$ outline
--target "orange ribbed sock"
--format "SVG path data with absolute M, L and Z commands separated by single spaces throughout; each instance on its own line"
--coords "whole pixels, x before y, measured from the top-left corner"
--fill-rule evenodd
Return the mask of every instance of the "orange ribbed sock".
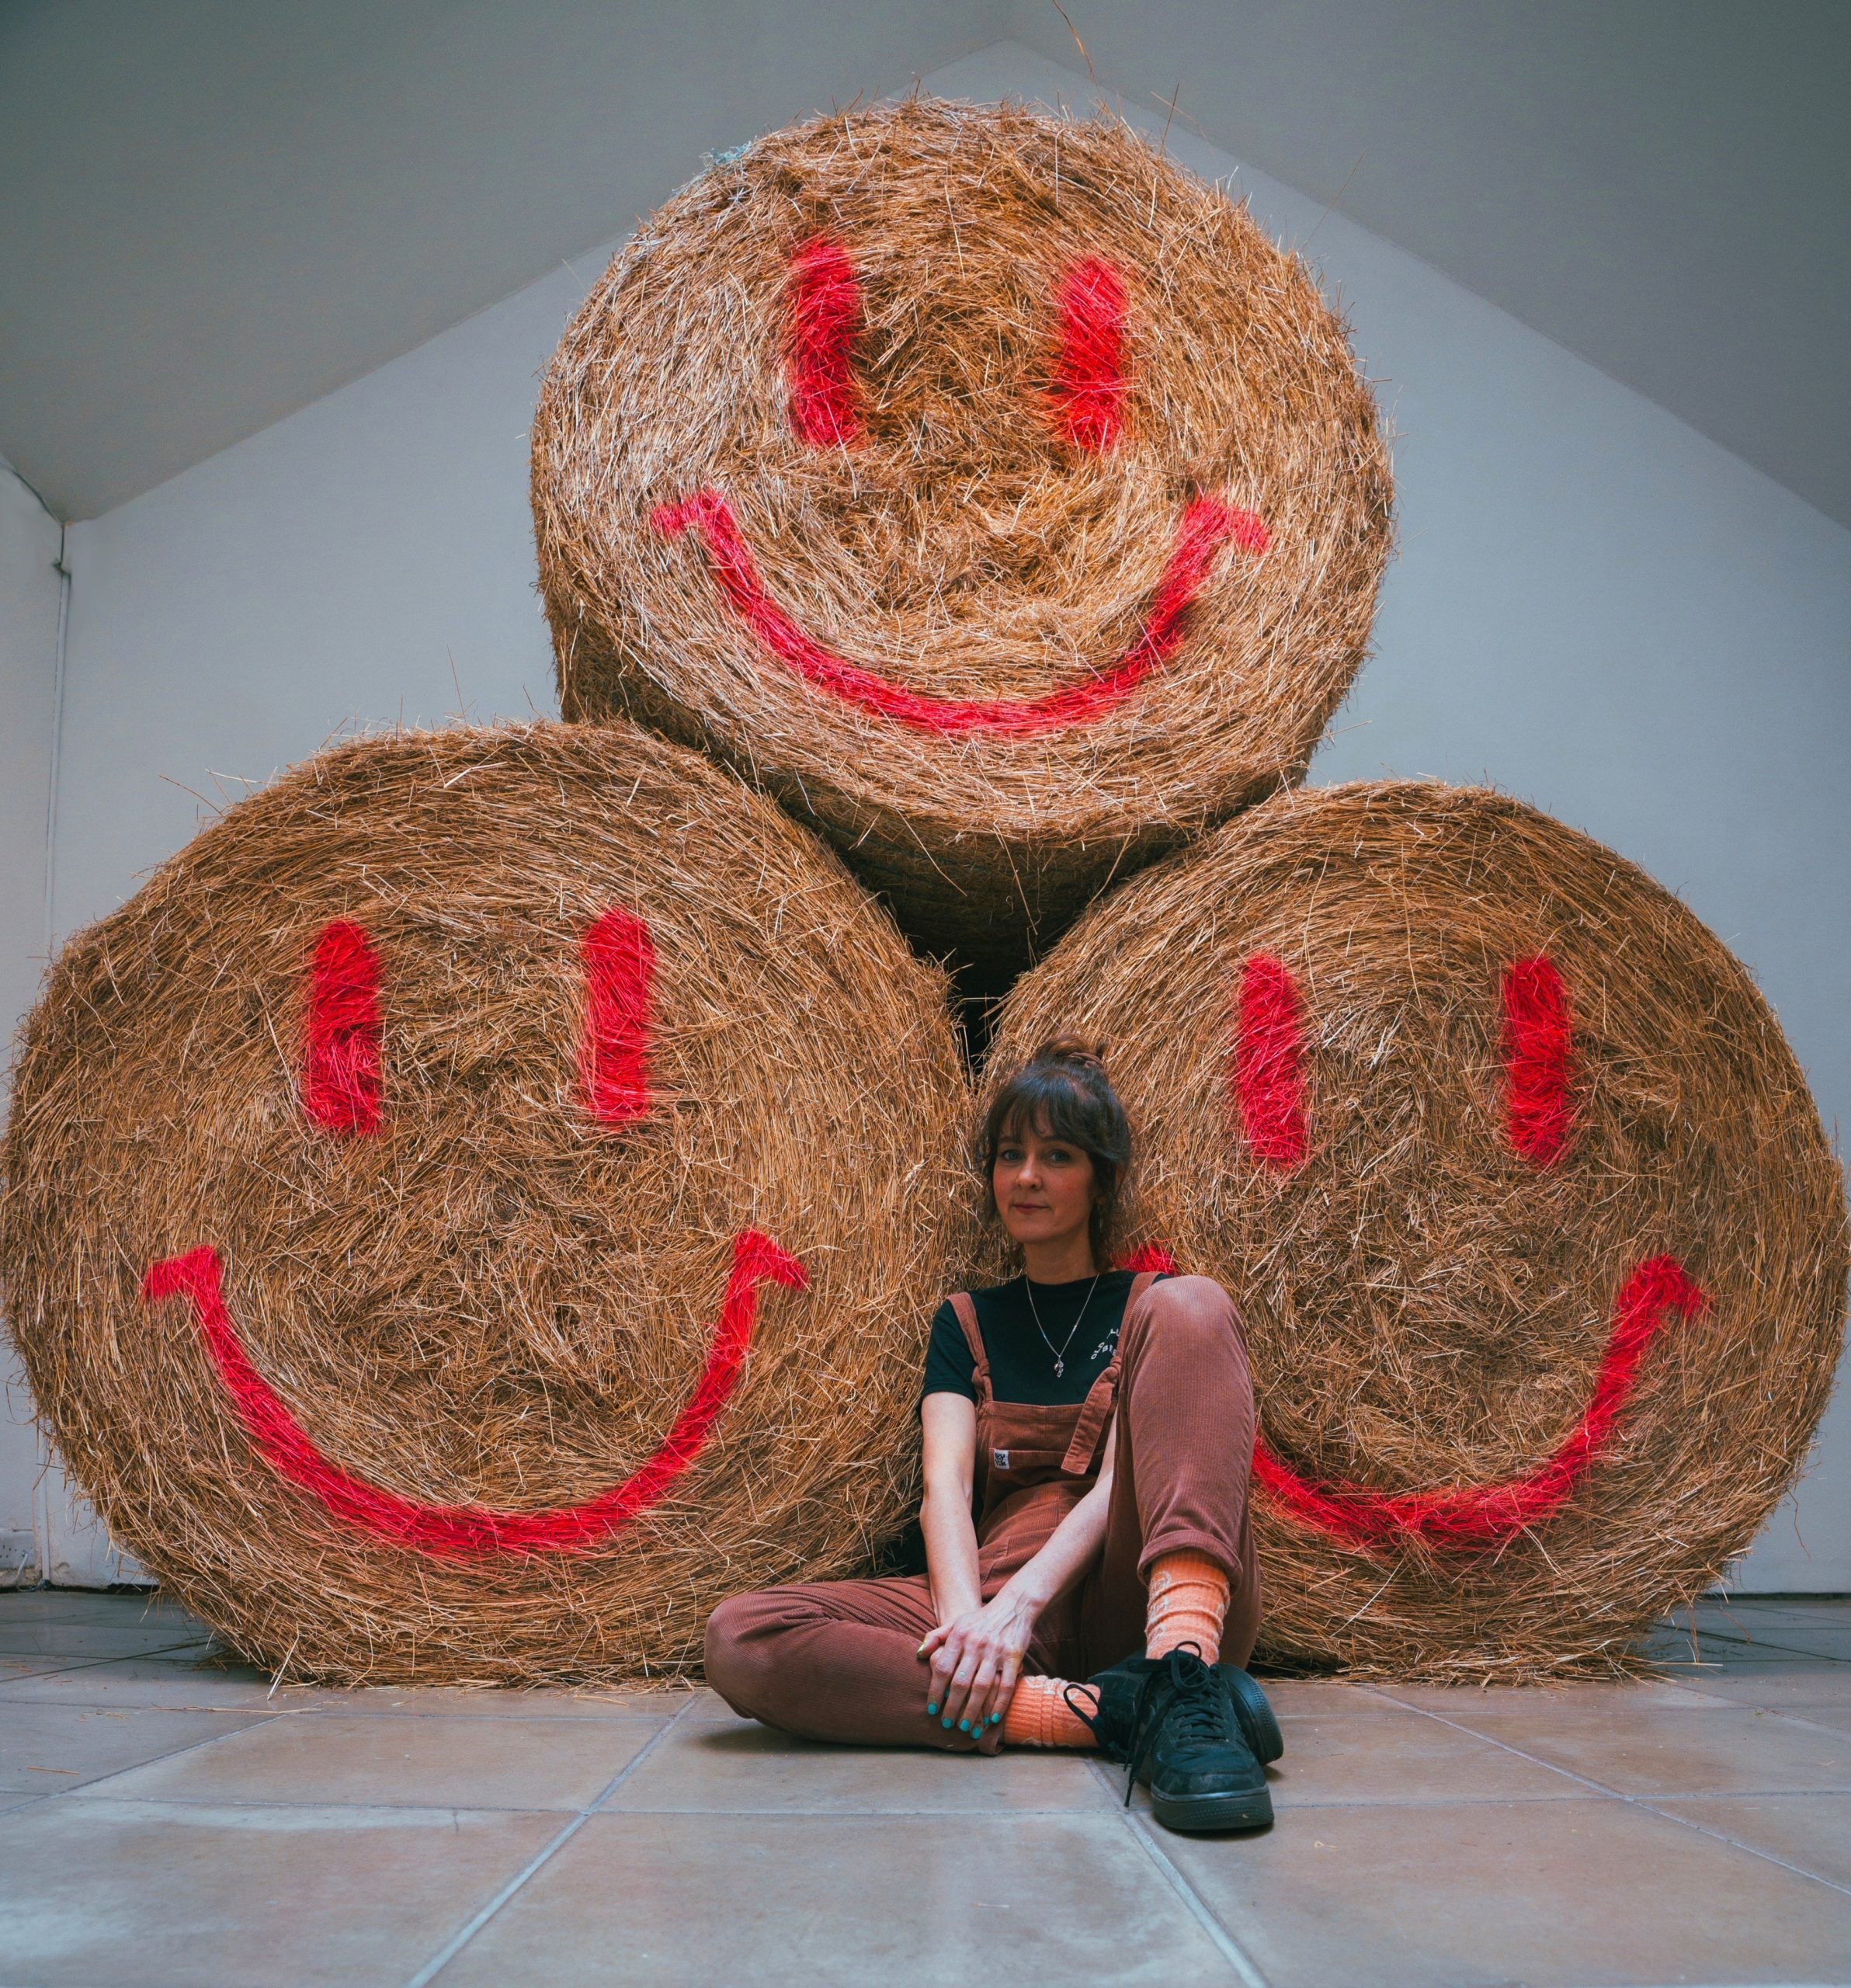
M 1147 1612 L 1147 1658 L 1156 1659 L 1185 1644 L 1194 1644 L 1205 1663 L 1214 1664 L 1218 1660 L 1221 1634 L 1231 1592 L 1228 1576 L 1215 1561 L 1198 1551 L 1181 1550 L 1159 1555 L 1151 1565 Z
M 1097 1693 L 1089 1687 L 1071 1686 L 1061 1679 L 1038 1675 L 1021 1677 L 1004 1715 L 1001 1736 L 1005 1743 L 1046 1747 L 1089 1748 L 1096 1744 L 1093 1733 L 1067 1703 L 1065 1694 L 1068 1691 L 1092 1713 L 1097 1711 Z

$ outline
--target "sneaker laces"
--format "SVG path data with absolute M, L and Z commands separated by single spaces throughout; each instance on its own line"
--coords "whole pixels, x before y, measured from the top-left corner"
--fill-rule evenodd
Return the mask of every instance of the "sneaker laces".
M 1141 1685 L 1132 1719 L 1131 1736 L 1127 1749 L 1127 1777 L 1124 1806 L 1129 1806 L 1138 1772 L 1165 1727 L 1173 1726 L 1180 1739 L 1195 1746 L 1224 1745 L 1237 1738 L 1238 1732 L 1232 1708 L 1219 1674 L 1203 1661 L 1198 1646 L 1185 1643 L 1166 1653 Z
M 1062 1697 L 1066 1707 L 1092 1733 L 1096 1745 L 1109 1752 L 1099 1733 L 1101 1701 L 1096 1695 L 1090 1710 L 1084 1698 L 1076 1699 L 1075 1693 L 1085 1691 L 1089 1687 L 1082 1684 L 1068 1683 L 1063 1688 Z

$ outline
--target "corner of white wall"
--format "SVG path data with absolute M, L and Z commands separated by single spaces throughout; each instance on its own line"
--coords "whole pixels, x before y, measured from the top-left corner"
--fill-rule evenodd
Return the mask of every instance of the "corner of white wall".
M 0 1024 L 7 1031 L 4 1064 L 10 1069 L 14 1031 L 34 998 L 47 951 L 48 825 L 55 747 L 60 631 L 63 618 L 62 527 L 11 469 L 0 466 Z M 9 1343 L 0 1350 L 0 1588 L 40 1580 L 48 1557 L 43 1524 L 38 1440 L 29 1392 Z

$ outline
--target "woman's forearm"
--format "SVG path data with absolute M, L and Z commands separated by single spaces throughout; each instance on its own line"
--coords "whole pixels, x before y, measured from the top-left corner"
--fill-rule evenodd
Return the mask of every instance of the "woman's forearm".
M 1027 1600 L 1038 1615 L 1085 1571 L 1102 1549 L 1106 1527 L 1110 1480 L 1103 1477 L 1069 1512 L 1038 1552 L 1012 1576 L 1009 1584 Z
M 981 1605 L 982 1597 L 977 1539 L 967 1493 L 960 1498 L 929 1486 L 921 1510 L 921 1524 L 926 1552 L 929 1581 L 937 1620 L 942 1624 Z

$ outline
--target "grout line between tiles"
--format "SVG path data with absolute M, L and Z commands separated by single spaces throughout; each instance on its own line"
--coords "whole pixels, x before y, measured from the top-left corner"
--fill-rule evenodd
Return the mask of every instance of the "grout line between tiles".
M 169 1651 L 194 1648 L 205 1643 L 205 1638 L 192 1637 L 141 1649 L 90 1656 L 75 1655 L 69 1663 L 55 1664 L 50 1671 L 33 1674 L 40 1676 L 61 1674 L 68 1670 L 80 1670 L 102 1667 L 114 1663 L 160 1660 Z M 54 1653 L 0 1649 L 0 1661 L 54 1656 Z
M 666 1722 L 617 1773 L 592 1802 L 587 1805 L 449 1940 L 406 1983 L 406 1988 L 424 1988 L 575 1835 L 666 1738 L 698 1701 L 690 1696 L 689 1704 Z
M 572 1815 L 596 1812 L 625 1818 L 748 1817 L 769 1823 L 786 1819 L 857 1820 L 868 1819 L 998 1823 L 1030 1819 L 1101 1819 L 1097 1806 L 973 1809 L 875 1806 L 687 1807 L 579 1809 L 547 1808 L 529 1803 L 490 1803 L 477 1801 L 363 1801 L 330 1796 L 269 1799 L 252 1796 L 112 1793 L 99 1781 L 61 1789 L 0 1791 L 23 1795 L 15 1809 L 59 1796 L 162 1808 L 230 1809 L 259 1812 L 304 1809 L 351 1810 L 360 1814 Z M 1558 1795 L 1517 1795 L 1347 1800 L 1338 1796 L 1291 1799 L 1289 1811 L 1455 1810 L 1533 1807 L 1586 1798 L 1578 1789 Z M 1661 1792 L 1646 1796 L 1610 1798 L 1648 1807 L 1661 1802 L 1825 1799 L 1844 1800 L 1847 1790 L 1739 1789 Z
M 241 1704 L 207 1706 L 151 1697 L 139 1703 L 123 1702 L 121 1710 L 241 1711 L 380 1720 L 430 1720 L 463 1719 L 474 1723 L 539 1722 L 580 1724 L 616 1719 L 672 1718 L 686 1708 L 609 1701 L 608 1710 L 568 1712 L 540 1709 L 488 1712 L 443 1708 L 420 1711 L 366 1707 L 324 1698 L 308 1705 L 277 1697 L 273 1691 Z M 32 1705 L 82 1704 L 87 1701 L 54 1699 L 33 1688 L 54 1679 L 77 1675 L 122 1660 L 110 1659 L 0 1682 L 0 1702 Z M 330 1687 L 300 1687 L 326 1691 Z
M 1118 1812 L 1125 1826 L 1246 1988 L 1269 1988 L 1265 1976 L 1165 1851 L 1136 1810 L 1122 1806 Z M 1088 1767 L 1110 1790 L 1112 1783 L 1097 1759 L 1089 1759 Z
M 1651 1798 L 1625 1798 L 1631 1805 L 1727 1846 L 1737 1848 L 1799 1876 L 1819 1884 L 1844 1896 L 1851 1896 L 1851 1885 L 1844 1885 L 1745 1840 L 1719 1827 L 1709 1826 L 1687 1816 L 1672 1813 L 1656 1806 L 1658 1802 L 1684 1798 L 1662 1796 Z
M 110 1781 L 148 1767 L 181 1757 L 231 1738 L 267 1722 L 276 1715 L 259 1712 L 249 1715 L 250 1722 L 232 1731 L 209 1733 L 188 1744 L 119 1768 L 74 1788 L 49 1789 L 2 1812 L 10 1816 L 18 1815 L 26 1809 L 49 1802 L 86 1797 Z M 135 1708 L 158 1710 L 163 1708 Z
M 163 1807 L 250 1809 L 338 1809 L 364 1813 L 423 1812 L 481 1815 L 582 1815 L 596 1812 L 622 1817 L 744 1816 L 772 1822 L 786 1816 L 814 1819 L 898 1818 L 964 1823 L 1012 1821 L 1019 1818 L 1099 1819 L 1098 1807 L 981 1809 L 856 1807 L 752 1809 L 734 1806 L 724 1808 L 548 1808 L 528 1804 L 473 1802 L 363 1801 L 337 1798 L 265 1798 L 165 1793 L 145 1795 L 105 1794 L 107 1800 Z M 85 1783 L 82 1788 L 47 1792 L 48 1795 L 88 1795 L 98 1784 Z M 616 1791 L 615 1781 L 602 1791 L 596 1802 L 600 1804 Z
M 1533 1764 L 1564 1776 L 1609 1799 L 1612 1799 L 1745 1853 L 1843 1896 L 1851 1896 L 1851 1886 L 1842 1884 L 1755 1845 L 1679 1815 L 1673 1815 L 1652 1806 L 1655 1800 L 1682 1799 L 1666 1795 L 1651 1797 L 1630 1795 L 1574 1770 L 1543 1759 L 1510 1743 L 1460 1724 L 1422 1707 L 1396 1701 L 1451 1729 L 1488 1742 Z

